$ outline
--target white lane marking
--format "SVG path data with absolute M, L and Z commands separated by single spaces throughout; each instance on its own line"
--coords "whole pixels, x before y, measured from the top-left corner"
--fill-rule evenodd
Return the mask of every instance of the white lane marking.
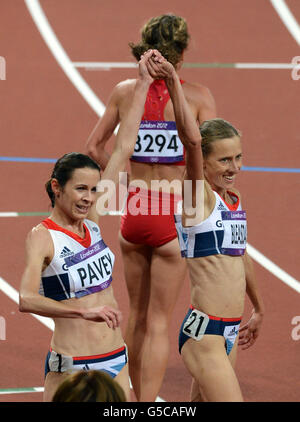
M 40 33 L 46 44 L 61 67 L 76 88 L 91 107 L 95 111 L 100 118 L 105 111 L 105 107 L 77 70 L 73 65 L 70 59 L 58 40 L 41 7 L 38 0 L 25 0 L 28 9 Z
M 240 69 L 293 69 L 295 65 L 292 63 L 231 63 L 193 63 L 191 67 L 197 68 L 206 67 L 206 68 L 213 67 L 226 67 L 226 68 L 230 67 Z M 86 70 L 107 70 L 115 68 L 124 69 L 137 68 L 138 64 L 131 62 L 73 62 L 73 65 L 78 68 L 82 68 Z M 190 67 L 187 64 L 186 67 Z
M 234 68 L 241 69 L 272 69 L 276 70 L 287 69 L 293 69 L 296 65 L 292 63 L 236 63 Z
M 92 70 L 96 70 L 101 69 L 108 70 L 112 68 L 122 68 L 120 69 L 127 68 L 132 68 L 136 69 L 138 66 L 138 64 L 133 62 L 73 62 L 73 66 L 77 68 L 82 68 Z
M 23 213 L 17 212 L 0 212 L 0 218 L 19 217 L 23 217 L 27 216 L 30 217 L 35 216 L 35 213 L 33 211 L 32 213 L 28 212 L 25 216 Z M 123 212 L 121 211 L 108 211 L 105 215 L 115 216 L 119 216 L 123 215 Z M 43 212 L 45 213 L 41 213 L 40 215 L 48 215 L 51 213 Z
M 271 273 L 276 277 L 282 281 L 287 285 L 299 293 L 300 293 L 300 282 L 291 276 L 283 270 L 273 262 L 252 246 L 248 244 L 247 249 L 248 254 L 257 262 Z
M 292 13 L 286 4 L 284 0 L 270 0 L 271 3 L 283 22 L 286 27 L 297 43 L 300 45 L 300 27 L 297 21 Z
M 0 278 L 0 290 L 16 303 L 19 304 L 19 292 L 15 289 L 7 282 L 1 277 Z M 42 316 L 34 314 L 30 314 L 48 328 L 53 331 L 54 329 L 54 323 L 52 319 Z
M 44 387 L 30 387 L 26 388 L 14 388 L 4 389 L 0 389 L 0 395 L 17 394 L 31 393 L 42 392 L 44 391 Z

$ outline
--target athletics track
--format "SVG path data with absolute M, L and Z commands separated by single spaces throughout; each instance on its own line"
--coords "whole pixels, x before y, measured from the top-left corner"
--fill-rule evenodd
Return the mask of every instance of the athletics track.
M 0 325 L 3 320 L 0 344 L 0 401 L 41 401 L 42 395 L 44 358 L 50 342 L 52 326 L 47 319 L 38 320 L 31 315 L 18 313 L 17 294 L 24 265 L 24 239 L 31 227 L 39 223 L 50 207 L 43 186 L 50 174 L 53 160 L 70 151 L 85 152 L 85 142 L 101 114 L 113 86 L 122 79 L 135 77 L 135 65 L 128 48 L 128 42 L 138 40 L 140 27 L 149 17 L 169 12 L 184 16 L 187 20 L 192 37 L 181 74 L 183 79 L 202 83 L 210 88 L 216 100 L 219 115 L 235 124 L 243 132 L 244 165 L 238 183 L 249 218 L 249 241 L 257 275 L 266 305 L 266 315 L 260 336 L 254 346 L 238 355 L 237 370 L 245 400 L 254 402 L 300 401 L 300 328 L 298 243 L 299 239 L 299 105 L 300 80 L 292 79 L 292 58 L 299 55 L 300 35 L 300 4 L 298 0 L 253 0 L 247 2 L 224 0 L 189 0 L 185 3 L 175 0 L 142 2 L 127 0 L 125 11 L 123 1 L 115 0 L 113 10 L 111 3 L 94 0 L 4 0 L 1 5 L 0 54 L 5 65 L 0 82 L 0 131 L 1 135 L 0 192 L 1 261 L 0 266 Z M 170 328 L 171 354 L 160 396 L 162 400 L 173 402 L 186 401 L 189 397 L 190 378 L 177 352 L 177 338 L 178 328 L 189 304 L 189 281 L 185 279 Z M 104 216 L 101 222 L 103 237 L 116 254 L 114 290 L 126 320 L 128 313 L 128 302 L 117 235 L 119 216 Z M 250 317 L 250 307 L 247 299 L 244 322 Z

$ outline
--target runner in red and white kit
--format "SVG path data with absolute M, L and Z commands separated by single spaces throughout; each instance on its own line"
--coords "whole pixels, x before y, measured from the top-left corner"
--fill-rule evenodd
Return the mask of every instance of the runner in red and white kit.
M 133 155 L 130 161 L 130 181 L 126 212 L 121 221 L 120 240 L 126 280 L 130 302 L 130 311 L 125 339 L 129 353 L 129 372 L 137 399 L 141 401 L 154 401 L 158 394 L 164 377 L 169 355 L 169 326 L 175 304 L 186 274 L 186 264 L 181 258 L 174 222 L 173 214 L 181 197 L 181 182 L 185 170 L 184 159 L 184 151 L 176 130 L 173 108 L 164 81 L 157 80 L 151 86 L 147 97 L 144 116 Z M 150 48 L 158 49 L 175 67 L 178 73 L 182 65 L 184 52 L 188 45 L 189 36 L 185 19 L 169 14 L 150 19 L 143 28 L 141 42 L 136 45 L 131 44 L 132 52 L 137 59 Z M 110 158 L 105 146 L 117 125 L 121 121 L 129 106 L 133 90 L 136 84 L 136 80 L 125 80 L 117 85 L 112 92 L 104 114 L 95 127 L 87 142 L 87 153 L 104 168 Z M 208 88 L 198 84 L 185 81 L 182 85 L 185 96 L 195 119 L 199 124 L 205 120 L 216 117 L 215 102 Z M 159 185 L 155 183 L 165 181 Z
M 122 387 L 126 396 L 126 400 L 130 401 L 130 391 L 126 349 L 120 327 L 121 317 L 111 284 L 114 256 L 103 240 L 98 224 L 99 216 L 95 209 L 95 205 L 103 182 L 117 182 L 116 173 L 124 171 L 127 161 L 132 153 L 148 89 L 153 81 L 148 72 L 145 63 L 152 53 L 148 52 L 140 59 L 138 77 L 131 98 L 130 106 L 121 123 L 116 142 L 117 146 L 100 180 L 100 168 L 89 156 L 77 153 L 66 154 L 57 161 L 46 187 L 52 206 L 50 217 L 30 230 L 26 242 L 26 263 L 20 287 L 20 296 L 19 307 L 21 312 L 28 312 L 53 318 L 55 326 L 46 363 L 46 373 L 44 393 L 44 401 L 51 401 L 54 393 L 68 371 L 96 369 L 108 372 Z M 126 139 L 132 139 L 131 145 Z

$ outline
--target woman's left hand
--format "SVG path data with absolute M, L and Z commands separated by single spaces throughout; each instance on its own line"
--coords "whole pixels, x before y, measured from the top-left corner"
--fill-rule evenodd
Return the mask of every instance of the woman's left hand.
M 262 314 L 254 311 L 253 310 L 251 318 L 249 320 L 245 325 L 240 328 L 239 333 L 239 340 L 238 344 L 241 346 L 243 350 L 248 348 L 252 346 L 258 337 L 262 322 L 263 318 Z

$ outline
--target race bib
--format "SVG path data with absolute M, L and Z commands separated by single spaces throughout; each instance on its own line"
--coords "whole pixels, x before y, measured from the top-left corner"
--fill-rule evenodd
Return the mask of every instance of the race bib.
M 111 281 L 112 272 L 115 256 L 106 245 L 102 239 L 100 241 L 72 256 L 65 258 L 65 262 L 68 268 L 69 274 L 74 283 L 74 293 L 97 286 L 102 286 L 99 290 L 107 288 Z
M 188 336 L 198 341 L 202 338 L 205 333 L 205 331 L 209 322 L 209 318 L 208 315 L 198 310 L 194 309 L 193 309 L 183 326 L 183 332 Z
M 222 222 L 224 227 L 224 236 L 221 249 L 223 254 L 234 255 L 243 255 L 245 251 L 247 239 L 247 230 L 246 215 L 246 211 L 221 211 L 222 218 Z
M 184 157 L 183 145 L 178 136 L 175 122 L 171 121 L 142 121 L 140 125 L 138 136 L 133 154 L 131 158 L 135 161 L 149 163 L 169 163 L 182 161 Z

